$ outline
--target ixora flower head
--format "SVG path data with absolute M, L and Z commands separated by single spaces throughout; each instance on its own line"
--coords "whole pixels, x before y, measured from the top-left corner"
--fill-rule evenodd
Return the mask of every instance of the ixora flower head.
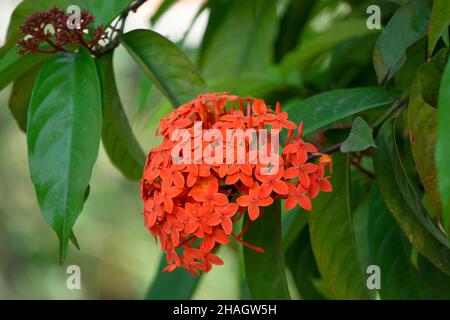
M 311 201 L 320 191 L 329 192 L 333 189 L 324 171 L 332 159 L 324 154 L 317 163 L 309 162 L 311 154 L 319 155 L 316 147 L 302 139 L 303 122 L 297 125 L 288 120 L 288 113 L 282 112 L 279 102 L 274 110 L 270 109 L 263 100 L 229 95 L 222 93 L 206 93 L 183 105 L 162 119 L 157 134 L 163 138 L 160 145 L 152 149 L 148 155 L 141 183 L 141 187 L 144 209 L 145 224 L 155 238 L 160 241 L 162 250 L 166 251 L 167 266 L 163 271 L 172 271 L 181 266 L 197 276 L 202 271 L 209 271 L 213 264 L 220 265 L 224 262 L 214 253 L 217 248 L 233 239 L 251 248 L 264 253 L 263 249 L 243 241 L 242 237 L 248 225 L 243 226 L 242 232 L 235 234 L 233 226 L 247 213 L 249 224 L 262 215 L 265 207 L 269 206 L 277 199 L 285 199 L 285 210 L 291 210 L 298 206 L 311 211 Z M 285 146 L 278 152 L 280 130 L 288 130 Z
M 18 53 L 23 55 L 27 52 L 42 53 L 54 53 L 60 51 L 67 51 L 72 45 L 81 45 L 88 49 L 91 53 L 95 55 L 95 50 L 99 45 L 99 41 L 109 38 L 103 26 L 99 26 L 92 29 L 91 24 L 95 22 L 95 17 L 85 10 L 80 11 L 79 25 L 69 29 L 68 23 L 70 20 L 71 16 L 61 9 L 54 7 L 47 11 L 33 13 L 28 17 L 20 28 L 24 38 L 17 41 L 17 43 L 20 47 Z

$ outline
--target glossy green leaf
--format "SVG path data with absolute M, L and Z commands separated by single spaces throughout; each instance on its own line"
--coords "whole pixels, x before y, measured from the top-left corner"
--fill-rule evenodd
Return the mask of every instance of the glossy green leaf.
M 405 62 L 407 58 L 406 53 L 407 48 L 426 35 L 431 8 L 428 0 L 412 0 L 398 9 L 394 15 L 389 21 L 385 28 L 380 35 L 375 46 L 373 60 L 375 69 L 379 83 L 389 80 L 401 67 Z
M 7 40 L 14 40 L 21 37 L 20 26 L 31 13 L 36 12 L 50 10 L 54 6 L 66 10 L 71 5 L 78 5 L 82 10 L 85 9 L 92 13 L 96 17 L 94 24 L 107 26 L 125 9 L 134 1 L 132 0 L 116 0 L 112 1 L 84 0 L 24 0 L 16 7 L 11 17 L 7 33 Z
M 0 61 L 0 90 L 4 89 L 7 85 L 29 70 L 41 63 L 51 56 L 47 54 L 29 54 L 21 55 L 17 54 L 18 48 L 14 43 L 11 43 L 2 48 L 1 56 Z
M 448 146 L 450 139 L 450 128 L 449 124 L 450 114 L 450 61 L 448 61 L 444 71 L 440 85 L 438 104 L 438 123 L 436 149 L 435 158 L 436 156 L 436 164 L 441 202 L 442 206 L 442 214 L 444 226 L 448 236 L 450 233 L 450 149 Z
M 348 155 L 338 154 L 334 156 L 334 168 L 331 182 L 334 190 L 330 193 L 321 193 L 313 202 L 313 209 L 310 216 L 309 228 L 312 247 L 320 273 L 332 298 L 337 299 L 368 299 L 369 295 L 366 287 L 352 224 L 352 216 L 350 200 L 350 189 L 349 160 Z
M 124 34 L 121 38 L 121 42 L 130 54 L 143 70 L 155 83 L 163 94 L 167 97 L 174 107 L 176 107 L 194 98 L 200 93 L 207 91 L 206 85 L 195 67 L 186 55 L 171 42 L 159 34 L 153 31 L 140 29 Z
M 448 36 L 448 28 L 450 24 L 450 6 L 448 0 L 434 0 L 432 8 L 431 15 L 428 27 L 428 56 L 431 56 L 436 45 L 439 39 L 446 31 Z
M 417 247 L 418 251 L 430 260 L 440 269 L 450 275 L 450 242 L 427 214 L 422 204 L 416 188 L 411 183 L 401 162 L 395 138 L 395 124 L 393 120 L 388 120 L 381 128 L 378 134 L 376 141 L 378 148 L 374 154 L 374 165 L 380 188 L 381 193 L 387 206 L 395 218 L 410 241 Z
M 290 299 L 290 296 L 287 284 L 284 261 L 284 254 L 282 246 L 281 229 L 281 221 L 280 200 L 276 200 L 270 207 L 266 207 L 262 215 L 257 219 L 249 224 L 248 228 L 244 235 L 244 241 L 250 244 L 264 249 L 264 254 L 247 247 L 244 247 L 244 253 L 245 269 L 248 285 L 253 299 Z M 250 220 L 246 214 L 244 221 L 244 225 Z
M 310 40 L 303 43 L 296 49 L 285 56 L 282 61 L 282 67 L 285 72 L 287 72 L 293 68 L 298 67 L 304 67 L 314 59 L 323 53 L 328 53 L 336 46 L 350 39 L 363 36 L 372 33 L 376 33 L 379 31 L 375 29 L 372 30 L 366 27 L 366 19 L 347 19 L 342 21 L 334 23 L 330 27 L 330 28 L 315 36 Z
M 47 61 L 39 73 L 33 90 L 28 113 L 27 134 L 29 165 L 32 180 L 35 186 L 38 201 L 45 220 L 56 232 L 60 241 L 60 256 L 62 261 L 66 255 L 68 241 L 74 224 L 82 209 L 85 199 L 85 193 L 88 187 L 92 169 L 97 158 L 101 132 L 101 92 L 95 62 L 86 50 L 80 49 L 77 54 L 57 54 Z
M 417 170 L 433 210 L 426 210 L 433 218 L 441 218 L 441 206 L 435 162 L 435 155 L 436 135 L 438 120 L 437 110 L 429 104 L 433 103 L 436 104 L 436 98 L 439 88 L 439 83 L 447 58 L 447 50 L 444 49 L 429 62 L 420 67 L 417 73 L 417 79 L 415 84 L 412 89 L 409 103 L 408 114 L 408 125 L 412 152 L 416 165 Z
M 263 70 L 269 66 L 273 55 L 273 45 L 276 34 L 276 0 L 252 0 L 246 1 L 232 0 L 224 4 L 213 4 L 211 8 L 211 16 L 216 17 L 216 21 L 207 27 L 205 34 L 207 41 L 202 44 L 199 67 L 208 82 L 213 79 L 232 76 L 246 72 L 257 72 Z
M 104 90 L 105 102 L 103 108 L 103 115 L 102 138 L 103 144 L 108 155 L 112 162 L 122 173 L 126 177 L 131 180 L 138 180 L 141 178 L 145 161 L 145 155 L 135 137 L 129 124 L 118 93 L 114 76 L 113 63 L 113 53 L 110 53 L 101 58 L 101 64 L 103 68 L 104 80 Z
M 304 134 L 310 133 L 322 127 L 351 115 L 374 108 L 388 105 L 394 102 L 394 99 L 388 95 L 387 91 L 383 88 L 371 87 L 363 88 L 338 89 L 318 94 L 301 101 L 297 104 L 290 104 L 284 110 L 290 114 L 290 119 L 297 123 L 304 121 Z
M 161 259 L 157 274 L 144 298 L 150 300 L 189 300 L 193 295 L 202 276 L 195 276 L 183 269 L 179 268 L 172 272 L 162 272 L 163 268 L 167 266 L 165 254 Z
M 346 153 L 347 152 L 352 152 L 361 151 L 371 147 L 376 147 L 373 138 L 372 130 L 363 118 L 357 116 L 353 121 L 351 131 L 348 137 L 342 144 L 339 151 Z
M 27 116 L 30 99 L 37 75 L 41 67 L 40 64 L 21 75 L 23 76 L 18 77 L 14 83 L 9 101 L 9 106 L 10 110 L 20 129 L 25 132 L 27 124 Z

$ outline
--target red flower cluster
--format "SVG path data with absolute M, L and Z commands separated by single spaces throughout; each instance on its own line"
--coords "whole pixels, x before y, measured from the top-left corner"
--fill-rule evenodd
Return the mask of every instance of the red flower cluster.
M 71 46 L 75 44 L 79 44 L 85 47 L 92 52 L 99 43 L 99 41 L 107 39 L 107 35 L 103 26 L 91 29 L 89 25 L 95 21 L 95 17 L 85 10 L 81 11 L 79 25 L 72 29 L 68 28 L 67 24 L 70 17 L 64 10 L 54 7 L 48 11 L 40 12 L 36 12 L 30 15 L 25 21 L 21 28 L 24 38 L 16 42 L 20 47 L 18 54 L 25 54 L 27 51 L 37 53 L 54 53 L 60 51 L 65 51 Z
M 303 123 L 299 126 L 297 135 L 292 137 L 297 126 L 288 119 L 288 114 L 282 111 L 278 102 L 275 110 L 268 108 L 263 100 L 215 93 L 207 93 L 181 106 L 161 120 L 157 135 L 164 137 L 162 143 L 148 154 L 141 185 L 144 208 L 145 224 L 155 238 L 160 240 L 162 249 L 166 252 L 167 266 L 163 271 L 171 271 L 181 266 L 197 276 L 200 271 L 209 271 L 213 264 L 218 265 L 223 263 L 221 259 L 213 253 L 216 248 L 230 241 L 229 236 L 246 245 L 263 253 L 263 249 L 251 245 L 241 240 L 246 227 L 238 234 L 233 233 L 233 225 L 248 211 L 249 221 L 254 221 L 262 214 L 263 208 L 271 205 L 275 199 L 285 199 L 285 210 L 292 210 L 298 205 L 306 210 L 311 210 L 311 199 L 316 197 L 320 191 L 330 192 L 332 188 L 328 177 L 324 177 L 325 167 L 330 161 L 329 156 L 324 155 L 318 163 L 308 162 L 310 154 L 317 153 L 316 147 L 302 139 Z M 173 158 L 173 149 L 181 143 L 171 140 L 172 135 L 182 129 L 191 134 L 183 136 L 181 144 L 189 144 L 188 150 L 193 154 L 198 150 L 194 140 L 200 138 L 194 129 L 196 121 L 202 121 L 202 135 L 209 129 L 217 129 L 225 134 L 226 129 L 233 129 L 237 132 L 268 128 L 288 131 L 286 144 L 280 155 L 276 153 L 277 165 L 276 170 L 272 170 L 272 163 L 255 163 L 251 161 L 253 155 L 250 148 L 251 138 L 240 142 L 245 145 L 245 161 L 231 163 L 225 160 L 229 152 L 225 152 L 218 161 L 204 163 L 196 160 L 189 163 L 182 163 Z M 239 146 L 232 145 L 234 140 L 229 141 L 222 138 L 201 142 L 202 147 L 214 149 L 232 144 L 230 149 L 235 151 Z M 276 142 L 269 138 L 263 148 L 270 148 Z M 184 153 L 180 157 L 188 156 Z

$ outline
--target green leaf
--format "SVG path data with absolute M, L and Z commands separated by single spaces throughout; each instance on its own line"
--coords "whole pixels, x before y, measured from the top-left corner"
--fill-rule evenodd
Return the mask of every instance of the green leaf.
M 305 211 L 299 209 L 292 212 L 284 212 L 282 229 L 283 233 L 283 246 L 285 249 L 289 248 L 308 223 L 308 217 Z M 286 218 L 289 217 L 289 220 Z
M 417 258 L 417 266 L 412 263 L 411 258 L 413 247 L 401 230 L 395 219 L 390 213 L 384 202 L 377 185 L 376 185 L 371 194 L 369 217 L 369 242 L 371 251 L 372 263 L 378 265 L 382 271 L 381 278 L 381 289 L 379 292 L 381 299 L 448 299 L 450 296 L 450 277 L 439 270 L 425 258 L 419 254 Z
M 217 19 L 209 24 L 204 34 L 207 40 L 203 42 L 200 56 L 199 67 L 206 79 L 210 80 L 223 77 L 227 78 L 245 72 L 249 73 L 263 70 L 269 66 L 273 55 L 273 44 L 275 40 L 277 19 L 276 18 L 276 0 L 254 0 L 246 1 L 232 0 L 222 4 L 212 4 L 210 20 Z
M 180 267 L 172 272 L 162 272 L 163 268 L 167 266 L 165 255 L 161 258 L 157 273 L 157 274 L 144 298 L 150 300 L 189 300 L 193 295 L 202 276 L 195 276 Z
M 302 32 L 307 25 L 311 14 L 315 5 L 316 1 L 312 0 L 306 0 L 302 1 L 289 1 L 284 13 L 279 22 L 279 28 L 274 48 L 276 62 L 280 61 L 285 54 L 296 47 Z
M 352 226 L 352 213 L 350 207 L 350 191 L 349 160 L 348 155 L 338 154 L 334 156 L 334 168 L 332 179 L 333 191 L 329 193 L 321 193 L 314 201 L 309 223 L 309 227 L 312 247 L 320 273 L 333 299 L 365 299 L 369 298 L 362 271 L 361 263 Z
M 42 66 L 40 64 L 35 67 L 31 69 L 21 76 L 17 78 L 13 85 L 12 92 L 9 101 L 9 106 L 10 110 L 20 129 L 25 132 L 27 124 L 27 114 L 32 92 L 38 72 Z
M 81 48 L 77 54 L 63 53 L 54 55 L 43 67 L 39 73 L 33 90 L 28 113 L 27 134 L 29 165 L 32 180 L 35 186 L 38 201 L 45 220 L 54 230 L 57 234 L 60 242 L 60 257 L 62 261 L 66 255 L 68 241 L 74 224 L 82 209 L 92 170 L 98 154 L 101 131 L 101 92 L 95 63 L 87 51 Z
M 121 42 L 147 75 L 153 80 L 163 94 L 167 97 L 174 107 L 176 107 L 194 98 L 200 93 L 207 91 L 206 84 L 200 76 L 196 68 L 185 54 L 171 42 L 159 34 L 149 30 L 140 29 L 124 34 L 121 38 Z
M 282 61 L 282 68 L 286 73 L 293 68 L 298 67 L 302 68 L 308 65 L 313 60 L 323 53 L 328 53 L 339 44 L 353 38 L 360 37 L 372 33 L 377 33 L 377 30 L 372 30 L 367 28 L 365 19 L 356 19 L 352 18 L 341 21 L 332 24 L 329 29 L 315 36 L 309 41 L 304 42 L 296 49 L 285 56 Z
M 428 27 L 428 56 L 431 57 L 434 49 L 439 39 L 446 31 L 448 36 L 448 27 L 450 24 L 450 8 L 448 0 L 434 0 L 431 13 L 431 16 Z
M 0 91 L 6 87 L 7 85 L 26 72 L 49 58 L 51 56 L 47 54 L 38 54 L 34 53 L 32 54 L 28 53 L 24 55 L 17 54 L 18 48 L 14 42 L 3 47 L 0 62 Z
M 7 41 L 17 39 L 21 37 L 20 26 L 25 20 L 30 15 L 34 12 L 45 11 L 49 10 L 54 6 L 66 10 L 71 5 L 78 5 L 81 10 L 85 9 L 92 13 L 95 17 L 95 21 L 94 26 L 103 25 L 106 27 L 125 9 L 134 1 L 132 0 L 119 0 L 109 1 L 87 0 L 24 0 L 16 7 L 10 19 L 10 22 L 7 33 Z
M 278 199 L 270 207 L 266 207 L 262 215 L 257 219 L 250 223 L 244 235 L 244 241 L 250 244 L 264 249 L 264 254 L 244 246 L 244 253 L 245 269 L 248 285 L 253 299 L 290 299 L 290 296 L 287 284 L 284 261 L 284 254 L 282 246 L 281 231 L 281 221 L 280 200 Z M 250 221 L 246 214 L 243 225 Z
M 450 275 L 450 245 L 449 241 L 442 232 L 433 222 L 424 209 L 417 191 L 410 181 L 401 162 L 395 138 L 395 124 L 393 120 L 388 120 L 381 128 L 378 134 L 376 141 L 378 148 L 374 154 L 374 161 L 375 171 L 378 178 L 381 193 L 387 206 L 395 218 L 410 241 L 417 247 L 418 251 L 426 257 L 440 269 Z
M 436 151 L 435 155 L 436 159 L 436 167 L 438 175 L 438 180 L 442 209 L 442 215 L 445 229 L 448 235 L 450 235 L 450 149 L 448 146 L 450 139 L 450 128 L 449 124 L 450 114 L 450 61 L 448 61 L 444 71 L 440 86 L 438 101 L 438 123 L 436 147 Z
M 368 241 L 372 263 L 379 266 L 381 270 L 381 289 L 379 293 L 382 299 L 418 299 L 423 297 L 417 278 L 417 273 L 410 261 L 411 249 L 411 245 L 400 229 L 397 223 L 390 213 L 384 202 L 377 184 L 375 184 L 370 196 Z
M 376 147 L 373 139 L 372 130 L 369 126 L 364 119 L 358 116 L 353 121 L 351 131 L 348 137 L 342 144 L 339 151 L 346 153 L 347 152 L 352 152 L 361 151 L 371 147 Z
M 308 228 L 304 228 L 297 236 L 295 240 L 286 251 L 286 264 L 291 272 L 293 278 L 297 289 L 302 299 L 307 299 L 320 300 L 324 299 L 323 295 L 318 290 L 315 285 L 320 276 L 314 257 L 311 246 Z
M 338 89 L 318 94 L 301 101 L 297 104 L 291 104 L 284 109 L 290 114 L 291 120 L 297 123 L 304 121 L 304 134 L 308 134 L 322 127 L 351 115 L 374 108 L 388 105 L 394 102 L 393 98 L 389 96 L 386 90 L 382 88 L 372 87 L 366 87 L 364 88 Z
M 415 161 L 417 170 L 429 200 L 433 207 L 433 211 L 427 211 L 433 218 L 441 218 L 441 207 L 435 161 L 435 156 L 436 134 L 438 122 L 437 110 L 429 104 L 432 103 L 436 104 L 436 98 L 433 98 L 438 95 L 438 87 L 447 58 L 448 50 L 444 49 L 429 62 L 421 66 L 418 71 L 416 83 L 412 88 L 408 111 L 408 123 L 412 153 Z
M 131 180 L 138 180 L 141 178 L 145 161 L 145 155 L 135 137 L 129 124 L 118 93 L 114 76 L 113 63 L 113 53 L 111 52 L 101 58 L 101 64 L 103 68 L 104 80 L 104 88 L 105 102 L 103 108 L 103 115 L 102 138 L 103 144 L 108 155 L 112 162 L 122 173 L 126 177 Z
M 427 28 L 430 15 L 430 6 L 428 0 L 412 0 L 398 9 L 394 15 L 389 21 L 385 28 L 380 35 L 375 46 L 373 61 L 379 84 L 389 80 L 401 67 L 405 62 L 407 58 L 406 53 L 407 48 L 426 35 Z

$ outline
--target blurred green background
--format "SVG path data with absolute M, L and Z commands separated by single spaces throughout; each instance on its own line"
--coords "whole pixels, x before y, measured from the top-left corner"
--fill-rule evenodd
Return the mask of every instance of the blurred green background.
M 27 163 L 26 137 L 19 129 L 8 109 L 9 88 L 0 92 L 0 299 L 141 299 L 156 275 L 160 257 L 159 246 L 144 226 L 140 196 L 139 185 L 128 181 L 111 165 L 102 147 L 93 172 L 90 196 L 74 229 L 81 247 L 81 252 L 71 246 L 68 257 L 62 267 L 58 262 L 58 245 L 56 236 L 46 224 L 39 210 Z M 137 67 L 122 47 L 115 54 L 116 76 L 124 106 L 144 149 L 148 151 L 154 140 L 154 124 L 147 125 L 137 113 L 138 105 L 151 102 L 144 100 L 137 95 L 136 84 L 141 78 Z M 235 247 L 222 249 L 221 256 L 225 262 L 224 266 L 215 269 L 202 279 L 193 299 L 239 299 L 238 254 Z M 182 36 L 201 1 L 182 1 L 162 18 L 156 29 L 174 41 Z M 2 45 L 11 12 L 20 1 L 14 0 L 1 0 L 0 5 L 0 41 Z M 152 11 L 160 3 L 156 1 L 142 8 L 133 18 L 128 29 L 148 25 Z M 70 290 L 66 288 L 66 268 L 70 265 L 78 265 L 81 269 L 81 290 Z M 196 42 L 205 26 L 200 23 L 193 31 L 194 36 L 190 41 Z

